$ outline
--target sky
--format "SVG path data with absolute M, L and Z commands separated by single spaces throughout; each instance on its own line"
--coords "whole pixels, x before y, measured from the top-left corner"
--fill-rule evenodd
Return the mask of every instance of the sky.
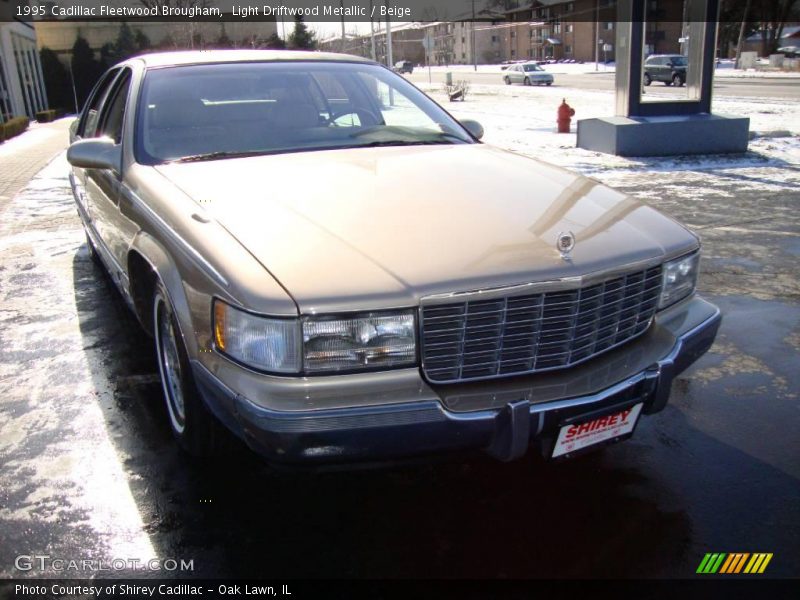
M 341 22 L 325 22 L 305 21 L 309 28 L 315 31 L 317 35 L 317 39 L 324 39 L 341 36 Z M 351 22 L 345 21 L 345 31 L 349 34 L 355 32 L 362 34 L 369 34 L 369 22 Z M 289 35 L 293 27 L 293 20 L 287 19 L 284 24 L 285 30 L 285 36 L 280 21 L 277 23 L 278 33 L 282 38 Z M 403 25 L 407 22 L 392 22 L 392 27 Z M 376 21 L 374 26 L 377 33 L 378 25 Z

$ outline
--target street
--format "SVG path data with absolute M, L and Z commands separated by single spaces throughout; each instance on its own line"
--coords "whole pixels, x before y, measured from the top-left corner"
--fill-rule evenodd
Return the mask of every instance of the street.
M 714 87 L 715 95 L 732 97 L 753 98 L 774 98 L 797 99 L 800 95 L 800 78 L 738 77 L 716 77 Z M 554 69 L 554 87 L 570 89 L 591 90 L 614 92 L 614 72 L 603 72 L 602 64 L 598 73 L 558 73 L 557 69 L 558 65 L 551 65 Z M 503 85 L 502 72 L 474 72 L 461 66 L 453 74 L 453 80 L 466 80 L 472 84 L 491 85 Z M 446 75 L 446 68 L 438 68 L 431 71 L 430 77 L 426 68 L 418 68 L 410 75 L 406 75 L 414 84 L 430 83 L 444 83 Z M 654 83 L 645 91 L 669 92 L 674 89 L 661 83 Z M 685 88 L 680 88 L 674 91 L 685 93 Z
M 723 324 L 714 347 L 678 379 L 666 410 L 641 421 L 632 440 L 569 461 L 550 462 L 531 454 L 516 462 L 500 463 L 481 455 L 376 469 L 289 472 L 272 469 L 243 446 L 217 461 L 188 459 L 171 440 L 152 345 L 105 274 L 90 259 L 67 179 L 65 120 L 29 131 L 40 141 L 19 141 L 13 160 L 54 158 L 30 182 L 11 184 L 0 208 L 0 531 L 0 577 L 52 577 L 53 569 L 19 571 L 15 564 L 20 554 L 111 560 L 117 558 L 193 560 L 193 571 L 167 573 L 179 577 L 385 578 L 692 577 L 706 552 L 774 552 L 767 575 L 794 578 L 800 573 L 800 438 L 797 434 L 800 378 L 796 360 L 800 349 L 800 165 L 796 160 L 796 138 L 759 140 L 744 156 L 615 162 L 574 148 L 574 137 L 558 138 L 542 126 L 528 138 L 513 113 L 502 114 L 494 107 L 511 98 L 446 106 L 455 113 L 486 115 L 487 141 L 580 170 L 675 217 L 701 235 L 704 250 L 698 291 L 723 309 Z M 798 99 L 795 81 L 720 81 L 721 94 Z M 612 75 L 557 76 L 556 87 L 612 90 Z M 0 183 L 19 177 L 8 153 L 0 154 Z M 535 143 L 540 137 L 562 152 L 552 157 Z M 492 84 L 497 76 L 478 73 L 475 82 Z M 520 100 L 531 114 L 539 96 Z M 416 70 L 411 81 L 427 82 L 427 72 Z M 550 104 L 538 120 L 553 121 Z

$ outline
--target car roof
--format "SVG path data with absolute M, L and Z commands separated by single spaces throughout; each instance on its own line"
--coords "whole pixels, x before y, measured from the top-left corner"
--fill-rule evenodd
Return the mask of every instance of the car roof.
M 357 56 L 335 53 L 307 51 L 281 50 L 212 50 L 208 51 L 179 51 L 142 54 L 129 60 L 143 62 L 146 68 L 153 68 L 194 64 L 206 64 L 240 62 L 264 62 L 311 61 L 343 62 L 377 64 L 370 60 Z

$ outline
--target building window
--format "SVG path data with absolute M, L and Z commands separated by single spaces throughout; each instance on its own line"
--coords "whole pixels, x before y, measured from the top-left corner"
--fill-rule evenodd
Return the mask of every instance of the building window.
M 614 28 L 614 22 L 606 22 L 605 25 L 605 29 L 608 30 L 613 30 Z
M 572 46 L 570 45 L 566 45 L 565 44 L 564 49 L 565 54 L 570 55 L 572 54 Z
M 516 37 L 516 31 L 512 29 L 510 33 L 510 36 L 512 39 Z
M 464 44 L 466 43 L 465 38 L 465 36 L 462 36 L 461 39 L 461 43 Z
M 568 24 L 564 27 L 566 27 L 566 33 L 572 33 L 574 28 L 572 24 Z
M 491 38 L 491 42 L 493 43 L 497 43 L 498 41 L 498 36 L 496 35 L 492 35 Z
M 566 10 L 568 13 L 572 13 L 574 10 L 574 3 L 570 2 L 567 5 Z
M 516 54 L 516 53 L 515 49 L 511 49 L 511 58 L 515 58 Z
M 561 23 L 557 22 L 553 24 L 553 34 L 560 34 L 561 32 Z

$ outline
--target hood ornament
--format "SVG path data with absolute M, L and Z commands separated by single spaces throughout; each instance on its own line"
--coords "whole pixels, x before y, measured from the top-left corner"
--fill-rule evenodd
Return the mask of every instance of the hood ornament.
M 566 261 L 571 261 L 570 253 L 575 245 L 575 235 L 571 232 L 558 232 L 556 240 L 556 248 L 560 253 L 562 259 Z

